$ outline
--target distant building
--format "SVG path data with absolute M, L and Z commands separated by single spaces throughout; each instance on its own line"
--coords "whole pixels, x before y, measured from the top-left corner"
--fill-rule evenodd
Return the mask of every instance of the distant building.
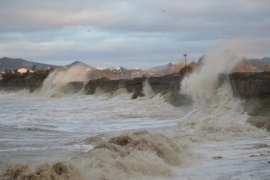
M 132 79 L 142 77 L 142 70 L 140 68 L 136 68 L 136 69 L 131 70 L 131 78 L 134 78 Z
M 142 74 L 138 72 L 135 72 L 131 74 L 131 78 L 137 78 L 142 77 Z
M 257 67 L 252 67 L 251 70 L 251 72 L 263 72 L 265 71 Z
M 22 69 L 18 69 L 18 72 L 22 74 L 27 72 L 28 69 L 24 68 L 20 68 Z
M 25 68 L 20 68 L 22 69 L 18 69 L 17 71 L 22 74 L 27 72 L 28 71 L 32 73 L 34 71 L 30 70 L 29 70 Z

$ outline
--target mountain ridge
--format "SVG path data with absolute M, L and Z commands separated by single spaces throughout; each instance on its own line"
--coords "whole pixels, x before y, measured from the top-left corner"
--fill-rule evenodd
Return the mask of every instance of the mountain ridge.
M 14 58 L 2 57 L 4 58 L 0 58 L 0 70 L 6 70 L 4 69 L 13 70 L 22 68 L 31 69 L 32 69 L 34 65 L 36 69 L 45 70 L 49 68 L 57 68 L 62 66 L 60 66 L 54 65 L 42 63 L 35 62 L 26 60 L 19 58 Z
M 74 62 L 64 66 L 59 66 L 50 64 L 42 63 L 35 62 L 26 60 L 20 58 L 16 58 L 2 57 L 4 58 L 0 58 L 0 71 L 2 71 L 6 69 L 9 70 L 13 70 L 22 68 L 31 69 L 34 67 L 32 66 L 36 66 L 36 69 L 42 70 L 46 70 L 49 68 L 54 68 L 69 67 L 77 65 L 79 65 L 84 68 L 86 69 L 91 68 L 89 69 L 94 70 L 98 69 L 80 61 L 74 61 Z M 248 63 L 252 64 L 256 65 L 254 64 L 270 65 L 270 58 L 268 57 L 264 57 L 260 59 L 246 59 Z M 149 70 L 162 71 L 168 69 L 168 67 L 172 64 L 170 63 L 164 65 L 158 66 L 148 69 L 149 72 Z
M 94 67 L 80 61 L 74 61 L 74 62 L 65 66 L 66 67 L 68 68 L 76 66 L 80 66 L 82 68 L 87 69 L 91 68 L 89 69 L 94 70 L 98 69 Z

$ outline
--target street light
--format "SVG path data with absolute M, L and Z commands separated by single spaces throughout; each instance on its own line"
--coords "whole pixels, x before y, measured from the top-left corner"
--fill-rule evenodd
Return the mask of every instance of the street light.
M 186 66 L 186 60 L 187 54 L 183 54 L 183 55 L 185 58 L 185 68 Z

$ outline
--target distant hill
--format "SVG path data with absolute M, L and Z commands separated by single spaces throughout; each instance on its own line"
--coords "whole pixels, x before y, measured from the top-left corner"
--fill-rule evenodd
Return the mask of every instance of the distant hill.
M 148 70 L 162 71 L 166 71 L 173 65 L 171 63 L 161 66 L 157 66 L 150 69 Z
M 265 57 L 260 60 L 265 64 L 270 65 L 270 58 L 269 57 Z
M 3 57 L 5 58 L 0 58 L 0 70 L 6 70 L 4 69 L 11 70 L 19 69 L 21 68 L 32 69 L 33 66 L 36 66 L 36 69 L 39 70 L 44 70 L 48 69 L 48 67 L 54 68 L 58 68 L 59 66 L 49 64 L 45 64 L 41 63 L 33 62 L 22 59 L 17 58 L 13 58 Z
M 84 63 L 79 61 L 76 61 L 72 63 L 65 66 L 66 67 L 68 68 L 76 66 L 76 67 L 80 67 L 81 69 L 85 69 L 88 70 L 86 69 L 92 70 L 96 70 L 96 68 L 88 65 Z
M 269 57 L 265 57 L 261 59 L 247 59 L 247 61 L 249 64 L 256 65 L 270 65 L 270 58 Z

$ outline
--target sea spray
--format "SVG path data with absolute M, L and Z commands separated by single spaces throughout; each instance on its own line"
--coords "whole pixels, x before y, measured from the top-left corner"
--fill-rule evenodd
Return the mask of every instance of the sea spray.
M 260 46 L 258 41 L 256 38 L 248 37 L 242 37 L 244 38 L 239 38 L 231 40 L 228 40 L 219 44 L 215 46 L 215 48 L 206 55 L 202 63 L 202 66 L 198 68 L 189 76 L 185 78 L 181 83 L 181 93 L 187 94 L 187 95 L 191 96 L 195 103 L 195 105 L 199 103 L 201 107 L 208 106 L 206 105 L 211 104 L 213 97 L 217 95 L 218 83 L 218 75 L 221 73 L 230 73 L 234 68 L 237 65 L 242 61 L 243 57 L 250 54 Z
M 194 108 L 191 112 L 191 107 L 174 107 L 169 104 L 164 102 L 159 96 L 151 99 L 137 100 L 112 98 L 104 99 L 103 97 L 87 96 L 73 96 L 68 98 L 46 99 L 37 97 L 27 98 L 23 98 L 14 94 L 8 94 L 15 96 L 6 98 L 6 100 L 1 99 L 1 127 L 1 136 L 3 141 L 1 153 L 1 160 L 5 163 L 22 161 L 29 162 L 34 159 L 41 165 L 50 158 L 54 161 L 62 157 L 76 168 L 84 179 L 94 179 L 112 177 L 106 179 L 183 179 L 188 178 L 193 179 L 192 176 L 182 175 L 175 177 L 174 170 L 179 168 L 178 166 L 169 164 L 171 158 L 162 158 L 164 153 L 162 149 L 147 148 L 151 150 L 144 151 L 131 147 L 118 145 L 119 143 L 112 140 L 95 140 L 98 148 L 92 151 L 88 149 L 78 149 L 74 148 L 81 145 L 81 140 L 94 134 L 99 134 L 105 132 L 110 137 L 116 133 L 123 130 L 127 131 L 131 129 L 151 129 L 151 131 L 160 131 L 167 136 L 180 149 L 179 158 L 181 167 L 187 162 L 192 161 L 192 155 L 190 150 L 183 146 L 183 142 L 193 145 L 192 140 L 196 141 L 200 143 L 212 141 L 219 141 L 221 138 L 230 140 L 238 134 L 243 135 L 243 131 L 238 133 L 223 124 L 226 120 L 239 122 L 243 123 L 246 115 L 238 112 L 231 113 L 230 108 L 227 108 L 228 111 L 215 111 L 215 106 L 210 106 L 214 109 L 204 112 Z M 23 137 L 22 131 L 18 131 L 17 125 L 21 125 L 32 128 L 32 127 L 45 128 L 50 130 L 41 135 L 41 140 L 38 136 L 39 129 L 27 131 L 31 133 Z M 184 118 L 185 116 L 189 123 L 194 116 L 193 126 L 184 124 L 177 129 L 177 120 Z M 158 147 L 170 147 L 170 145 L 163 145 L 161 137 L 157 135 L 157 141 L 150 139 L 145 142 L 157 142 Z M 130 137 L 141 142 L 142 140 L 137 137 L 133 138 L 132 132 L 114 137 L 118 139 Z M 13 118 L 12 114 L 25 115 L 24 118 L 30 122 L 26 124 L 22 123 L 22 120 Z M 224 88 L 225 91 L 220 90 L 220 97 L 229 97 L 228 89 Z M 89 152 L 82 156 L 78 156 L 69 162 L 68 157 L 77 155 L 81 152 Z M 121 152 L 129 152 L 131 153 L 123 157 L 117 154 L 119 148 Z M 35 150 L 26 150 L 33 147 L 33 145 L 43 149 L 41 151 Z M 13 146 L 18 146 L 19 143 L 25 143 L 20 149 L 14 150 Z M 196 167 L 189 170 L 191 174 L 196 174 L 198 170 Z M 37 166 L 33 165 L 30 171 L 35 173 Z M 243 127 L 236 124 L 231 124 L 233 128 Z M 214 173 L 223 174 L 223 169 Z M 138 143 L 138 149 L 145 143 Z M 195 159 L 194 164 L 198 165 L 199 160 Z M 102 146 L 102 144 L 109 144 L 108 148 Z M 48 163 L 51 168 L 56 163 Z M 60 133 L 60 136 L 52 136 L 56 133 Z M 219 119 L 219 127 L 215 127 Z M 116 149 L 116 155 L 111 150 Z M 219 162 L 225 159 L 213 160 Z M 207 120 L 205 116 L 212 118 Z M 220 131 L 223 126 L 226 129 Z M 54 148 L 60 149 L 55 152 Z M 149 133 L 155 135 L 160 133 Z M 174 153 L 170 153 L 174 157 Z M 8 144 L 6 139 L 9 139 Z M 157 173 L 154 168 L 157 168 Z M 228 107 L 232 105 L 226 105 Z
M 114 89 L 113 89 L 109 92 L 104 92 L 103 88 L 97 87 L 95 91 L 94 96 L 98 97 L 113 98 L 120 99 L 124 99 L 129 100 L 131 96 L 131 92 L 130 94 L 127 89 L 125 87 L 121 86 L 121 87 Z
M 50 73 L 43 83 L 42 87 L 39 91 L 35 92 L 42 96 L 51 97 L 60 97 L 65 96 L 65 93 L 69 95 L 73 92 L 70 92 L 68 86 L 66 85 L 70 82 L 85 82 L 89 80 L 89 72 L 84 69 L 81 69 L 81 66 L 82 65 L 78 64 L 73 66 L 66 69 L 57 69 Z
M 126 133 L 112 138 L 106 143 L 98 145 L 87 153 L 80 155 L 74 159 L 74 164 L 81 169 L 84 175 L 85 179 L 102 179 L 100 178 L 108 179 L 126 179 L 133 178 L 154 177 L 163 176 L 167 177 L 172 175 L 171 166 L 181 166 L 185 164 L 185 159 L 187 156 L 186 149 L 182 148 L 180 144 L 177 144 L 169 138 L 159 133 L 151 133 L 147 131 L 139 131 L 131 133 Z
M 230 73 L 233 69 L 242 59 L 244 53 L 248 51 L 253 44 L 240 46 L 241 42 L 253 42 L 246 39 L 236 39 L 238 40 L 229 41 L 216 47 L 213 51 L 206 55 L 204 60 L 202 66 L 197 69 L 190 75 L 185 78 L 181 83 L 181 93 L 185 94 L 191 97 L 194 102 L 193 113 L 181 119 L 179 125 L 182 128 L 190 128 L 195 136 L 201 140 L 197 141 L 210 140 L 225 140 L 234 137 L 239 137 L 248 133 L 251 131 L 256 131 L 256 129 L 245 123 L 248 117 L 243 111 L 243 102 L 233 96 L 232 90 L 230 84 L 224 83 L 221 87 L 218 81 L 218 75 L 221 73 Z M 200 138 L 204 136 L 204 139 Z
M 197 70 L 196 70 L 189 76 L 183 79 L 182 83 L 181 84 L 182 93 L 184 93 L 191 96 L 194 102 L 198 104 L 198 102 L 200 106 L 204 106 L 208 105 L 216 94 L 217 93 L 218 85 L 218 74 L 221 73 L 230 72 L 234 66 L 235 65 L 241 60 L 236 57 L 233 57 L 237 59 L 230 59 L 231 55 L 229 52 L 224 54 L 224 56 L 220 55 L 221 57 L 218 56 L 214 54 L 215 55 L 209 55 L 205 60 L 204 65 Z
M 143 83 L 143 93 L 145 96 L 145 98 L 149 99 L 150 98 L 154 95 L 154 91 L 153 91 L 151 86 L 148 80 L 146 79 Z
M 118 136 L 110 138 L 107 142 L 98 145 L 88 152 L 75 157 L 70 161 L 66 162 L 42 163 L 33 168 L 26 164 L 13 164 L 2 174 L 1 178 L 6 180 L 15 179 L 29 179 L 34 178 L 57 179 L 65 179 L 69 180 L 74 179 L 110 179 L 114 180 L 135 178 L 139 179 L 142 178 L 167 177 L 173 176 L 171 168 L 174 166 L 178 167 L 183 166 L 187 163 L 186 159 L 191 160 L 192 155 L 186 146 L 182 148 L 181 144 L 176 144 L 173 140 L 162 134 L 158 133 L 151 133 L 147 131 L 137 131 L 122 134 Z

